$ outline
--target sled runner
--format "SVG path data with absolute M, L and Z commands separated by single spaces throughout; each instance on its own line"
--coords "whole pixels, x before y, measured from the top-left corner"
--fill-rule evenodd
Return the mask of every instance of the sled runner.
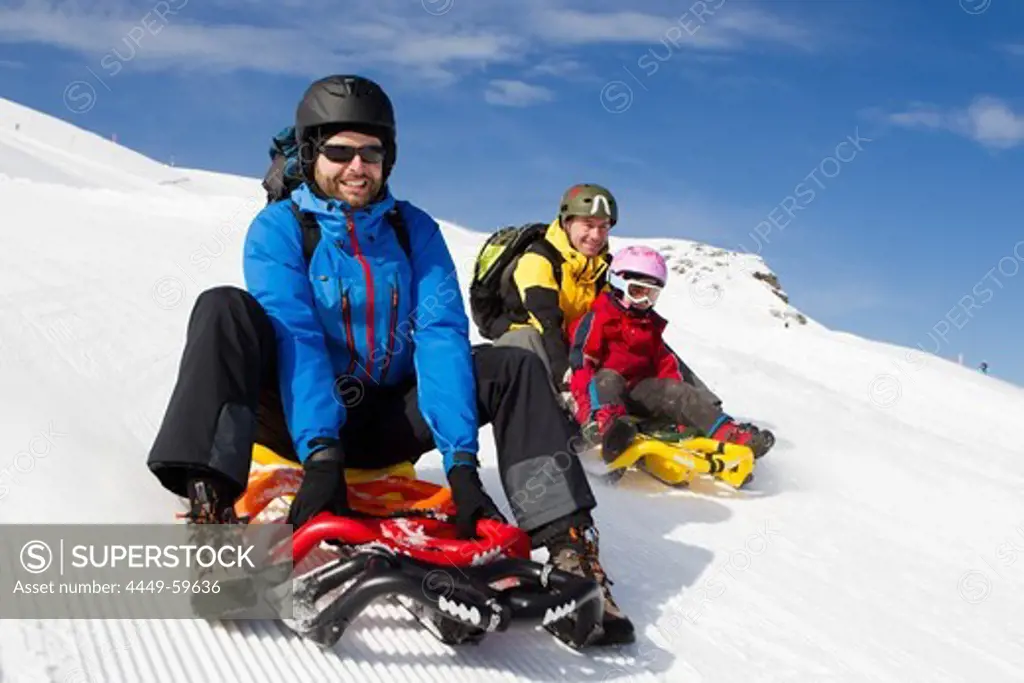
M 597 583 L 529 560 L 530 541 L 518 528 L 488 519 L 478 522 L 477 539 L 455 540 L 450 525 L 431 519 L 356 520 L 323 513 L 295 533 L 293 547 L 297 563 L 320 542 L 338 543 L 353 549 L 297 578 L 293 594 L 295 618 L 284 622 L 289 628 L 327 648 L 335 644 L 355 618 L 369 605 L 382 597 L 393 597 L 433 634 L 448 645 L 479 641 L 489 633 L 507 630 L 511 625 L 544 626 L 570 644 L 579 647 L 603 616 L 602 597 Z
M 641 423 L 639 433 L 629 448 L 607 465 L 602 474 L 613 483 L 619 481 L 626 472 L 633 468 L 643 471 L 669 486 L 688 486 L 696 477 L 709 476 L 736 489 L 741 488 L 753 479 L 754 452 L 747 446 L 723 442 L 703 436 L 694 436 L 692 431 L 680 432 L 660 429 Z
M 345 474 L 353 517 L 320 513 L 293 533 L 291 549 L 296 576 L 293 582 L 293 617 L 282 621 L 289 629 L 327 648 L 337 643 L 348 626 L 371 604 L 382 598 L 393 598 L 436 638 L 449 645 L 478 642 L 490 633 L 516 626 L 542 627 L 571 646 L 583 647 L 603 619 L 603 599 L 598 583 L 530 560 L 531 540 L 520 528 L 492 520 L 480 520 L 473 539 L 458 539 L 451 518 L 455 512 L 449 489 L 416 478 L 413 464 L 405 463 L 380 470 L 348 470 Z M 297 492 L 303 470 L 297 465 L 257 445 L 247 490 L 235 507 L 239 518 L 261 520 L 276 501 L 289 499 Z

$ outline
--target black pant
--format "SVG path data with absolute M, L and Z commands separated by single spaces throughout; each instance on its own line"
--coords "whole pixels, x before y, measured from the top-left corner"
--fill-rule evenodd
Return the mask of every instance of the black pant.
M 275 332 L 265 311 L 249 293 L 233 287 L 217 287 L 200 295 L 191 314 L 178 379 L 147 463 L 166 489 L 184 497 L 189 478 L 202 475 L 220 477 L 240 495 L 245 490 L 254 442 L 261 443 L 281 455 L 295 459 L 277 388 Z M 517 524 L 538 539 L 567 524 L 586 523 L 596 502 L 576 454 L 581 442 L 576 425 L 563 413 L 550 390 L 544 364 L 529 351 L 485 345 L 473 348 L 473 357 L 480 425 L 493 425 L 500 477 Z M 377 468 L 417 459 L 437 446 L 418 408 L 415 377 L 394 388 L 354 382 L 335 386 L 335 397 L 348 405 L 347 420 L 339 432 L 349 468 Z
M 603 369 L 595 373 L 593 379 L 597 401 L 600 406 L 621 405 L 632 415 L 663 420 L 696 428 L 707 433 L 722 415 L 721 405 L 717 398 L 708 391 L 683 381 L 671 379 L 650 378 L 639 381 L 630 389 L 625 378 L 613 370 Z

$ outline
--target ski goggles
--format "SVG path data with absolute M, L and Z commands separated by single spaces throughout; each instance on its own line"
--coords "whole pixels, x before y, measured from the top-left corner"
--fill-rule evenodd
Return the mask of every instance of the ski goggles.
M 609 283 L 624 294 L 625 298 L 630 302 L 634 304 L 646 303 L 651 306 L 655 305 L 663 288 L 661 285 L 637 279 L 626 278 L 614 273 L 609 276 Z
M 383 146 L 377 145 L 368 145 L 359 147 L 348 145 L 323 145 L 320 152 L 330 161 L 336 163 L 348 163 L 352 161 L 357 154 L 364 162 L 372 164 L 380 164 L 384 160 L 386 152 Z

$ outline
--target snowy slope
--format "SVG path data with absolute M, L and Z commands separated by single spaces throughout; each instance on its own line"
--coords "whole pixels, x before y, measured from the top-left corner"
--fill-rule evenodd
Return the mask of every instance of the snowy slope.
M 19 104 L 0 98 L 0 178 L 21 178 L 85 188 L 109 188 L 134 189 L 172 195 L 171 188 L 180 188 L 193 193 L 238 195 L 253 181 L 208 172 L 173 168 L 54 118 L 45 116 Z
M 325 653 L 270 623 L 244 622 L 222 625 L 183 621 L 0 621 L 0 682 L 62 682 L 412 680 L 478 681 L 489 675 L 506 680 L 831 681 L 1024 681 L 1024 563 L 1016 560 L 1024 545 L 1024 447 L 1011 437 L 1024 409 L 1024 391 L 940 359 L 826 329 L 786 304 L 763 277 L 772 273 L 759 259 L 680 240 L 644 240 L 671 249 L 676 270 L 660 309 L 671 321 L 669 341 L 721 395 L 732 412 L 775 429 L 780 443 L 761 465 L 750 492 L 727 496 L 704 487 L 672 492 L 636 474 L 619 490 L 597 485 L 603 553 L 619 601 L 639 625 L 639 643 L 620 652 L 568 653 L 544 634 L 520 631 L 492 636 L 479 647 L 456 650 L 442 646 L 389 607 L 368 611 L 333 650 Z M 145 470 L 144 460 L 175 378 L 189 309 L 201 290 L 220 283 L 241 283 L 239 250 L 248 221 L 263 203 L 258 181 L 163 166 L 90 134 L 0 99 L 0 481 L 0 522 L 168 522 L 179 506 Z M 482 234 L 444 223 L 464 283 Z M 484 481 L 500 497 L 490 430 L 483 430 Z M 427 457 L 420 474 L 440 482 L 440 461 Z

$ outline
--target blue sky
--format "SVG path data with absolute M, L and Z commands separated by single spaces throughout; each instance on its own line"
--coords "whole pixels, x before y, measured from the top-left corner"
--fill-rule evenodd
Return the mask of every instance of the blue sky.
M 762 254 L 798 307 L 825 325 L 955 358 L 962 351 L 968 364 L 988 360 L 993 374 L 1024 385 L 1024 271 L 1024 54 L 1024 3 L 1008 0 L 693 1 L 620 3 L 609 0 L 288 0 L 272 3 L 214 0 L 48 2 L 0 0 L 0 95 L 106 135 L 162 161 L 254 176 L 265 171 L 267 139 L 292 118 L 296 100 L 311 79 L 333 72 L 358 72 L 379 80 L 394 97 L 399 117 L 399 158 L 393 188 L 437 216 L 478 229 L 551 217 L 562 189 L 577 181 L 599 182 L 612 188 L 622 205 L 621 235 L 683 237 Z

